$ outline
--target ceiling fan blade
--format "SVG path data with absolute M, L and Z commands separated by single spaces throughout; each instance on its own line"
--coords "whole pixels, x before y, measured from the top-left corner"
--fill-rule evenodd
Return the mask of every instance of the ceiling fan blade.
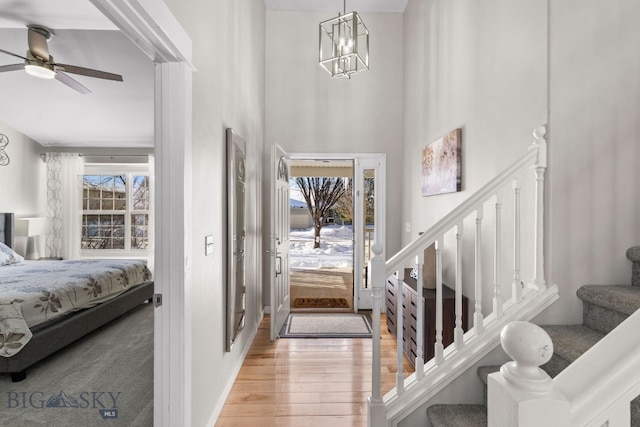
M 119 81 L 124 81 L 121 75 L 106 72 L 87 68 L 64 64 L 55 63 L 55 67 L 61 67 L 65 72 L 70 73 L 92 77 L 110 80 Z
M 49 53 L 47 41 L 46 37 L 34 28 L 29 28 L 28 35 L 28 44 L 31 54 L 35 57 L 47 62 L 49 61 Z
M 82 94 L 88 94 L 92 92 L 80 83 L 71 77 L 61 71 L 56 71 L 55 79 L 59 81 L 73 89 Z
M 26 61 L 28 59 L 24 57 L 13 53 L 2 49 L 0 49 L 0 53 L 1 52 L 8 55 L 16 57 L 22 59 Z
M 15 64 L 0 66 L 0 72 L 5 72 L 19 70 L 24 70 L 24 64 L 20 63 L 22 64 Z

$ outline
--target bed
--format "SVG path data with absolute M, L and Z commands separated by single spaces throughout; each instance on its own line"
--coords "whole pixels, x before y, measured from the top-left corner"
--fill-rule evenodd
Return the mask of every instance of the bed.
M 0 213 L 0 295 L 0 373 L 9 373 L 14 382 L 26 379 L 26 369 L 32 365 L 141 304 L 151 300 L 153 293 L 153 284 L 150 273 L 145 264 L 139 261 L 123 260 L 26 261 L 9 249 L 14 247 L 13 225 L 15 216 L 10 213 Z

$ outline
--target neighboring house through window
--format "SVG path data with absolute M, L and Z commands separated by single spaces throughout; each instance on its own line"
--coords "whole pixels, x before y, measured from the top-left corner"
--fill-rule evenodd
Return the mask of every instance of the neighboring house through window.
M 82 202 L 81 249 L 83 257 L 101 257 L 118 256 L 146 258 L 151 244 L 150 240 L 151 208 L 151 190 L 148 164 L 86 164 L 82 182 Z

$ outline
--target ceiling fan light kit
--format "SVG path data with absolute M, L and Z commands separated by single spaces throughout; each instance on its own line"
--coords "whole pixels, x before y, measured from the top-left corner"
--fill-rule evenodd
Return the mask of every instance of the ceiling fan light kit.
M 54 79 L 56 75 L 56 72 L 53 65 L 45 63 L 41 60 L 34 58 L 30 51 L 27 51 L 24 69 L 27 73 L 35 77 L 46 79 Z M 53 57 L 49 55 L 49 61 L 53 63 Z
M 15 64 L 0 66 L 0 72 L 7 72 L 22 69 L 30 75 L 43 79 L 55 79 L 80 93 L 86 94 L 91 92 L 79 82 L 65 73 L 70 73 L 89 77 L 98 78 L 115 81 L 123 81 L 122 76 L 120 75 L 92 69 L 70 65 L 55 63 L 53 56 L 49 54 L 48 42 L 55 34 L 50 29 L 40 26 L 30 25 L 28 28 L 28 50 L 25 57 L 2 49 L 0 51 L 5 54 L 19 58 L 24 60 L 24 64 Z
M 369 69 L 369 31 L 357 12 L 346 13 L 346 0 L 343 1 L 343 13 L 334 18 L 319 23 L 319 64 L 333 77 L 346 77 L 350 79 L 353 74 Z
M 48 68 L 44 66 L 31 64 L 25 64 L 24 68 L 27 73 L 35 77 L 46 79 L 55 79 L 56 72 L 52 69 Z

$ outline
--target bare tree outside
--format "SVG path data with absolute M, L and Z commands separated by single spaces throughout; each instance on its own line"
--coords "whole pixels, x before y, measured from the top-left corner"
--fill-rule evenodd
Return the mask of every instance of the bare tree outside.
M 315 234 L 314 245 L 314 249 L 320 247 L 320 233 L 329 212 L 344 195 L 346 191 L 344 178 L 314 177 L 297 177 L 295 180 L 305 200 L 313 221 Z
M 342 221 L 351 223 L 353 220 L 353 180 L 349 178 L 346 185 L 344 197 L 339 199 L 334 208 L 336 213 Z M 364 178 L 364 205 L 365 225 L 374 224 L 375 222 L 374 214 L 375 198 L 375 178 Z
M 338 216 L 342 223 L 353 223 L 353 179 L 347 179 L 344 196 L 339 199 L 336 203 L 333 209 Z

